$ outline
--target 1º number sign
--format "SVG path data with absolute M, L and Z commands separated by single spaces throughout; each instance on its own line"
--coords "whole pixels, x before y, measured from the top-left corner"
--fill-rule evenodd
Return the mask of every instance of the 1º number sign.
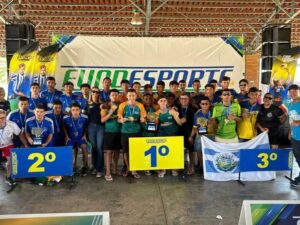
M 26 149 L 22 148 L 16 148 L 11 150 L 11 173 L 13 178 L 27 178 L 34 177 L 57 176 L 71 176 L 73 172 L 72 169 L 72 147 L 49 147 L 47 148 L 30 148 Z
M 184 148 L 183 137 L 148 137 L 146 138 L 130 138 L 129 143 L 129 150 L 130 170 L 150 170 L 173 169 L 184 169 Z
M 293 154 L 292 149 L 275 149 L 277 150 L 269 149 L 253 149 L 249 150 L 241 149 L 240 152 L 240 172 L 255 171 L 284 171 L 291 170 L 292 166 L 293 158 Z

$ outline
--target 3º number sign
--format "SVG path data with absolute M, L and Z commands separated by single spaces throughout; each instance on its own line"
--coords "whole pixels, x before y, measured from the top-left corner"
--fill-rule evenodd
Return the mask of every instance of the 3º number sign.
M 50 147 L 48 148 L 30 148 L 26 149 L 18 148 L 11 150 L 11 173 L 13 178 L 27 178 L 34 177 L 57 176 L 70 176 L 73 174 L 72 163 L 73 159 L 71 147 Z
M 184 152 L 183 137 L 151 137 L 149 138 L 130 138 L 129 143 L 129 150 L 130 170 L 150 170 L 173 169 L 180 169 L 184 168 Z

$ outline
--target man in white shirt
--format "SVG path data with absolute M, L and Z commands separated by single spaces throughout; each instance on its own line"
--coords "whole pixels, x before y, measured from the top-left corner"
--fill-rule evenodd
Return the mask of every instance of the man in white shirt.
M 3 156 L 7 158 L 7 172 L 6 183 L 13 186 L 14 182 L 10 176 L 10 148 L 14 148 L 13 143 L 13 136 L 15 135 L 19 136 L 21 141 L 25 147 L 28 147 L 26 140 L 23 133 L 22 134 L 21 130 L 16 123 L 12 122 L 13 121 L 6 120 L 6 111 L 0 109 L 0 152 Z

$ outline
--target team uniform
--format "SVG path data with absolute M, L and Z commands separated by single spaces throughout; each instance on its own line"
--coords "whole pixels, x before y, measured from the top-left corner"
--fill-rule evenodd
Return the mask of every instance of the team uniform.
M 214 127 L 210 126 L 209 126 L 208 122 L 212 115 L 211 111 L 210 111 L 207 113 L 202 112 L 202 110 L 200 109 L 194 114 L 193 121 L 193 128 L 196 128 L 198 132 L 197 131 L 197 135 L 195 139 L 194 150 L 197 151 L 202 151 L 201 136 L 204 135 L 210 134 L 214 134 Z
M 156 113 L 158 120 L 158 136 L 174 136 L 178 135 L 178 130 L 179 132 L 178 126 L 175 120 L 168 110 L 166 111 L 168 112 L 164 113 L 160 110 L 159 109 Z
M 51 92 L 47 90 L 41 92 L 40 96 L 45 99 L 47 106 L 47 110 L 51 110 L 53 107 L 53 103 L 56 101 L 60 100 L 60 98 L 63 93 L 61 91 L 55 90 L 53 91 L 55 92 Z
M 76 95 L 72 94 L 71 96 L 68 96 L 64 94 L 60 96 L 60 100 L 62 103 L 62 109 L 63 113 L 69 113 L 71 109 L 71 105 L 74 103 L 78 103 L 77 102 L 78 97 Z
M 83 138 L 85 131 L 87 128 L 88 122 L 88 118 L 86 115 L 82 114 L 80 114 L 80 116 L 76 119 L 68 115 L 64 116 L 63 121 L 65 127 L 68 135 L 70 139 L 66 144 L 66 145 L 71 146 L 79 146 L 83 144 L 86 144 L 86 142 Z
M 109 91 L 107 92 L 106 93 L 103 89 L 102 91 L 100 91 L 99 95 L 100 97 L 100 101 L 104 103 L 107 102 L 111 101 L 110 100 L 109 95 Z
M 248 102 L 249 98 L 248 95 L 248 93 L 243 94 L 241 93 L 240 93 L 236 95 L 235 99 L 236 99 L 238 103 L 247 102 Z
M 46 114 L 45 116 L 49 118 L 53 121 L 54 128 L 54 132 L 52 142 L 54 146 L 64 146 L 65 144 L 65 136 L 63 130 L 63 114 L 57 115 L 54 114 L 53 110 L 46 112 Z
M 128 103 L 129 102 L 124 102 L 119 106 L 118 113 L 118 117 L 122 117 L 128 119 L 132 119 L 132 121 L 127 121 L 123 123 L 122 122 L 121 133 L 121 138 L 122 148 L 124 152 L 129 152 L 129 138 L 133 137 L 137 137 L 140 136 L 141 128 L 140 118 L 142 117 L 145 118 L 146 116 L 146 111 L 143 105 L 144 104 L 138 103 L 140 102 L 135 102 L 135 104 L 132 108 Z
M 53 122 L 50 118 L 44 117 L 44 119 L 40 122 L 39 123 L 35 117 L 32 117 L 26 120 L 25 131 L 27 133 L 29 133 L 32 138 L 37 138 L 33 132 L 34 127 L 35 128 L 39 128 L 42 129 L 42 133 L 40 138 L 42 139 L 42 143 L 45 143 L 49 135 L 54 134 L 54 127 Z M 51 140 L 47 146 L 47 147 L 52 146 L 52 144 Z
M 257 135 L 256 124 L 257 116 L 261 108 L 261 107 L 257 102 L 253 105 L 251 105 L 249 101 L 245 101 L 240 103 L 241 108 L 241 112 L 242 114 L 244 113 L 248 114 L 248 116 L 243 118 L 242 119 L 237 125 L 237 129 L 238 135 L 240 139 L 249 140 L 253 138 Z
M 78 97 L 77 100 L 77 101 L 80 106 L 81 111 L 83 114 L 87 114 L 88 106 L 88 100 L 82 97 Z
M 118 108 L 117 108 L 112 115 L 105 123 L 104 143 L 104 150 L 119 150 L 122 148 L 121 145 L 121 129 L 122 125 L 118 122 L 118 118 L 117 111 L 118 113 Z M 109 110 L 111 106 L 111 104 L 110 104 L 108 109 L 102 109 L 101 112 L 101 116 L 103 116 L 103 117 L 107 115 Z
M 21 131 L 25 131 L 25 127 L 26 121 L 27 119 L 35 116 L 33 112 L 29 111 L 28 110 L 26 114 L 22 114 L 19 109 L 14 111 L 10 112 L 8 116 L 7 115 L 7 120 L 11 121 L 17 124 Z
M 11 121 L 6 121 L 4 128 L 0 129 L 0 154 L 1 152 L 4 157 L 10 157 L 10 149 L 14 147 L 13 142 L 13 135 L 20 135 L 21 131 L 17 124 Z
M 34 98 L 30 97 L 32 98 L 29 98 L 29 110 L 33 111 L 38 105 L 43 105 L 45 108 L 47 104 L 46 105 L 46 100 L 43 98 L 42 97 Z

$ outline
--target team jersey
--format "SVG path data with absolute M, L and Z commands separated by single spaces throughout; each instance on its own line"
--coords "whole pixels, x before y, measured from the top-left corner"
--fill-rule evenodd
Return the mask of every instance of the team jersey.
M 300 102 L 296 102 L 296 103 L 291 102 L 288 106 L 289 122 L 292 123 L 294 121 L 299 121 L 300 119 Z M 296 126 L 291 126 L 291 132 L 292 138 L 298 141 L 300 141 L 300 125 Z
M 209 119 L 211 119 L 212 114 L 210 110 L 208 113 L 203 113 L 201 109 L 194 114 L 193 121 L 193 128 L 197 128 L 198 130 L 198 134 L 204 134 L 208 133 L 209 134 L 213 134 L 214 132 L 214 128 L 208 124 Z
M 40 96 L 46 100 L 47 108 L 47 110 L 51 110 L 53 107 L 53 103 L 58 100 L 60 100 L 60 98 L 62 94 L 62 92 L 61 91 L 55 90 L 52 92 L 51 92 L 47 90 L 42 92 L 41 92 Z
M 103 89 L 102 92 L 101 90 L 99 94 L 100 98 L 100 101 L 104 103 L 107 102 L 109 102 L 110 98 L 109 97 L 109 91 L 107 92 L 106 93 Z
M 139 133 L 141 130 L 140 118 L 142 117 L 145 118 L 146 116 L 146 111 L 143 105 L 144 104 L 138 103 L 140 102 L 135 102 L 135 105 L 132 107 L 129 105 L 127 101 L 122 103 L 119 106 L 118 113 L 118 117 L 122 117 L 127 119 L 131 119 L 131 121 L 127 121 L 123 123 L 122 124 L 121 132 L 124 133 Z
M 216 104 L 213 109 L 212 119 L 213 118 L 214 118 L 218 121 L 218 126 L 216 134 L 218 137 L 226 139 L 231 139 L 236 137 L 237 136 L 236 129 L 236 121 L 234 120 L 228 121 L 227 118 L 229 114 L 233 114 L 236 116 L 240 117 L 241 115 L 241 108 L 239 104 L 234 102 L 229 106 L 225 106 L 221 103 Z
M 49 135 L 54 134 L 54 127 L 53 122 L 50 118 L 46 117 L 40 122 L 39 123 L 36 119 L 36 117 L 32 117 L 26 120 L 25 131 L 26 133 L 30 134 L 31 137 L 36 137 L 33 132 L 34 127 L 35 128 L 39 128 L 42 129 L 42 133 L 40 137 L 42 138 L 42 143 L 45 143 Z
M 235 98 L 238 103 L 247 102 L 249 100 L 248 93 L 243 94 L 241 93 L 240 93 L 236 95 L 236 98 Z
M 26 112 L 28 113 L 23 114 L 19 111 L 21 110 L 17 110 L 10 112 L 7 118 L 7 120 L 11 121 L 17 124 L 19 128 L 23 131 L 25 130 L 25 126 L 26 122 L 27 119 L 35 116 L 33 112 L 29 111 Z
M 38 105 L 44 105 L 42 106 L 46 107 L 46 101 L 45 99 L 40 97 L 36 98 L 31 98 L 33 97 L 29 98 L 29 110 L 33 111 Z
M 70 96 L 68 96 L 64 94 L 62 96 L 61 94 L 60 100 L 62 103 L 62 110 L 65 114 L 66 113 L 70 112 L 71 109 L 71 105 L 76 102 L 77 104 L 77 96 L 73 94 Z
M 80 139 L 84 136 L 88 123 L 88 118 L 86 115 L 82 114 L 80 114 L 80 116 L 76 119 L 71 116 L 68 115 L 64 116 L 63 120 L 64 126 L 70 139 Z
M 257 131 L 255 126 L 256 124 L 257 116 L 261 108 L 261 106 L 257 103 L 256 103 L 253 105 L 251 105 L 249 101 L 245 102 L 241 102 L 240 104 L 241 108 L 241 114 L 247 114 L 247 117 L 243 117 L 241 121 L 237 123 L 237 130 L 239 138 L 246 139 L 251 139 L 257 135 Z
M 6 121 L 6 123 L 4 127 L 2 128 L 0 128 L 0 149 L 6 147 L 10 145 L 13 145 L 13 135 L 19 135 L 21 133 L 21 129 L 19 128 L 17 124 L 11 121 Z
M 62 136 L 64 136 L 63 131 L 63 114 L 57 115 L 54 114 L 53 110 L 46 112 L 46 115 L 45 116 L 49 118 L 53 121 L 54 129 L 54 138 L 64 137 Z
M 111 116 L 105 123 L 105 132 L 112 133 L 120 133 L 121 131 L 121 125 L 118 121 L 118 114 L 117 116 L 118 109 L 118 105 L 116 109 Z M 109 104 L 109 108 L 107 109 L 101 109 L 101 116 L 102 118 L 106 116 L 111 108 L 111 104 Z M 116 107 L 115 105 L 114 107 Z
M 288 87 L 287 85 L 283 85 L 281 86 L 277 86 L 271 87 L 270 86 L 269 91 L 274 98 L 274 102 L 273 104 L 277 106 L 279 106 L 284 103 L 282 101 L 287 98 L 288 94 Z
M 178 126 L 175 120 L 171 114 L 170 115 L 169 109 L 166 113 L 162 113 L 161 110 L 155 111 L 158 118 L 158 132 L 160 136 L 165 135 L 169 136 L 170 135 L 176 135 L 178 132 Z
M 87 113 L 88 107 L 88 100 L 82 97 L 81 97 L 77 99 L 77 101 L 80 106 L 81 112 L 85 114 Z

